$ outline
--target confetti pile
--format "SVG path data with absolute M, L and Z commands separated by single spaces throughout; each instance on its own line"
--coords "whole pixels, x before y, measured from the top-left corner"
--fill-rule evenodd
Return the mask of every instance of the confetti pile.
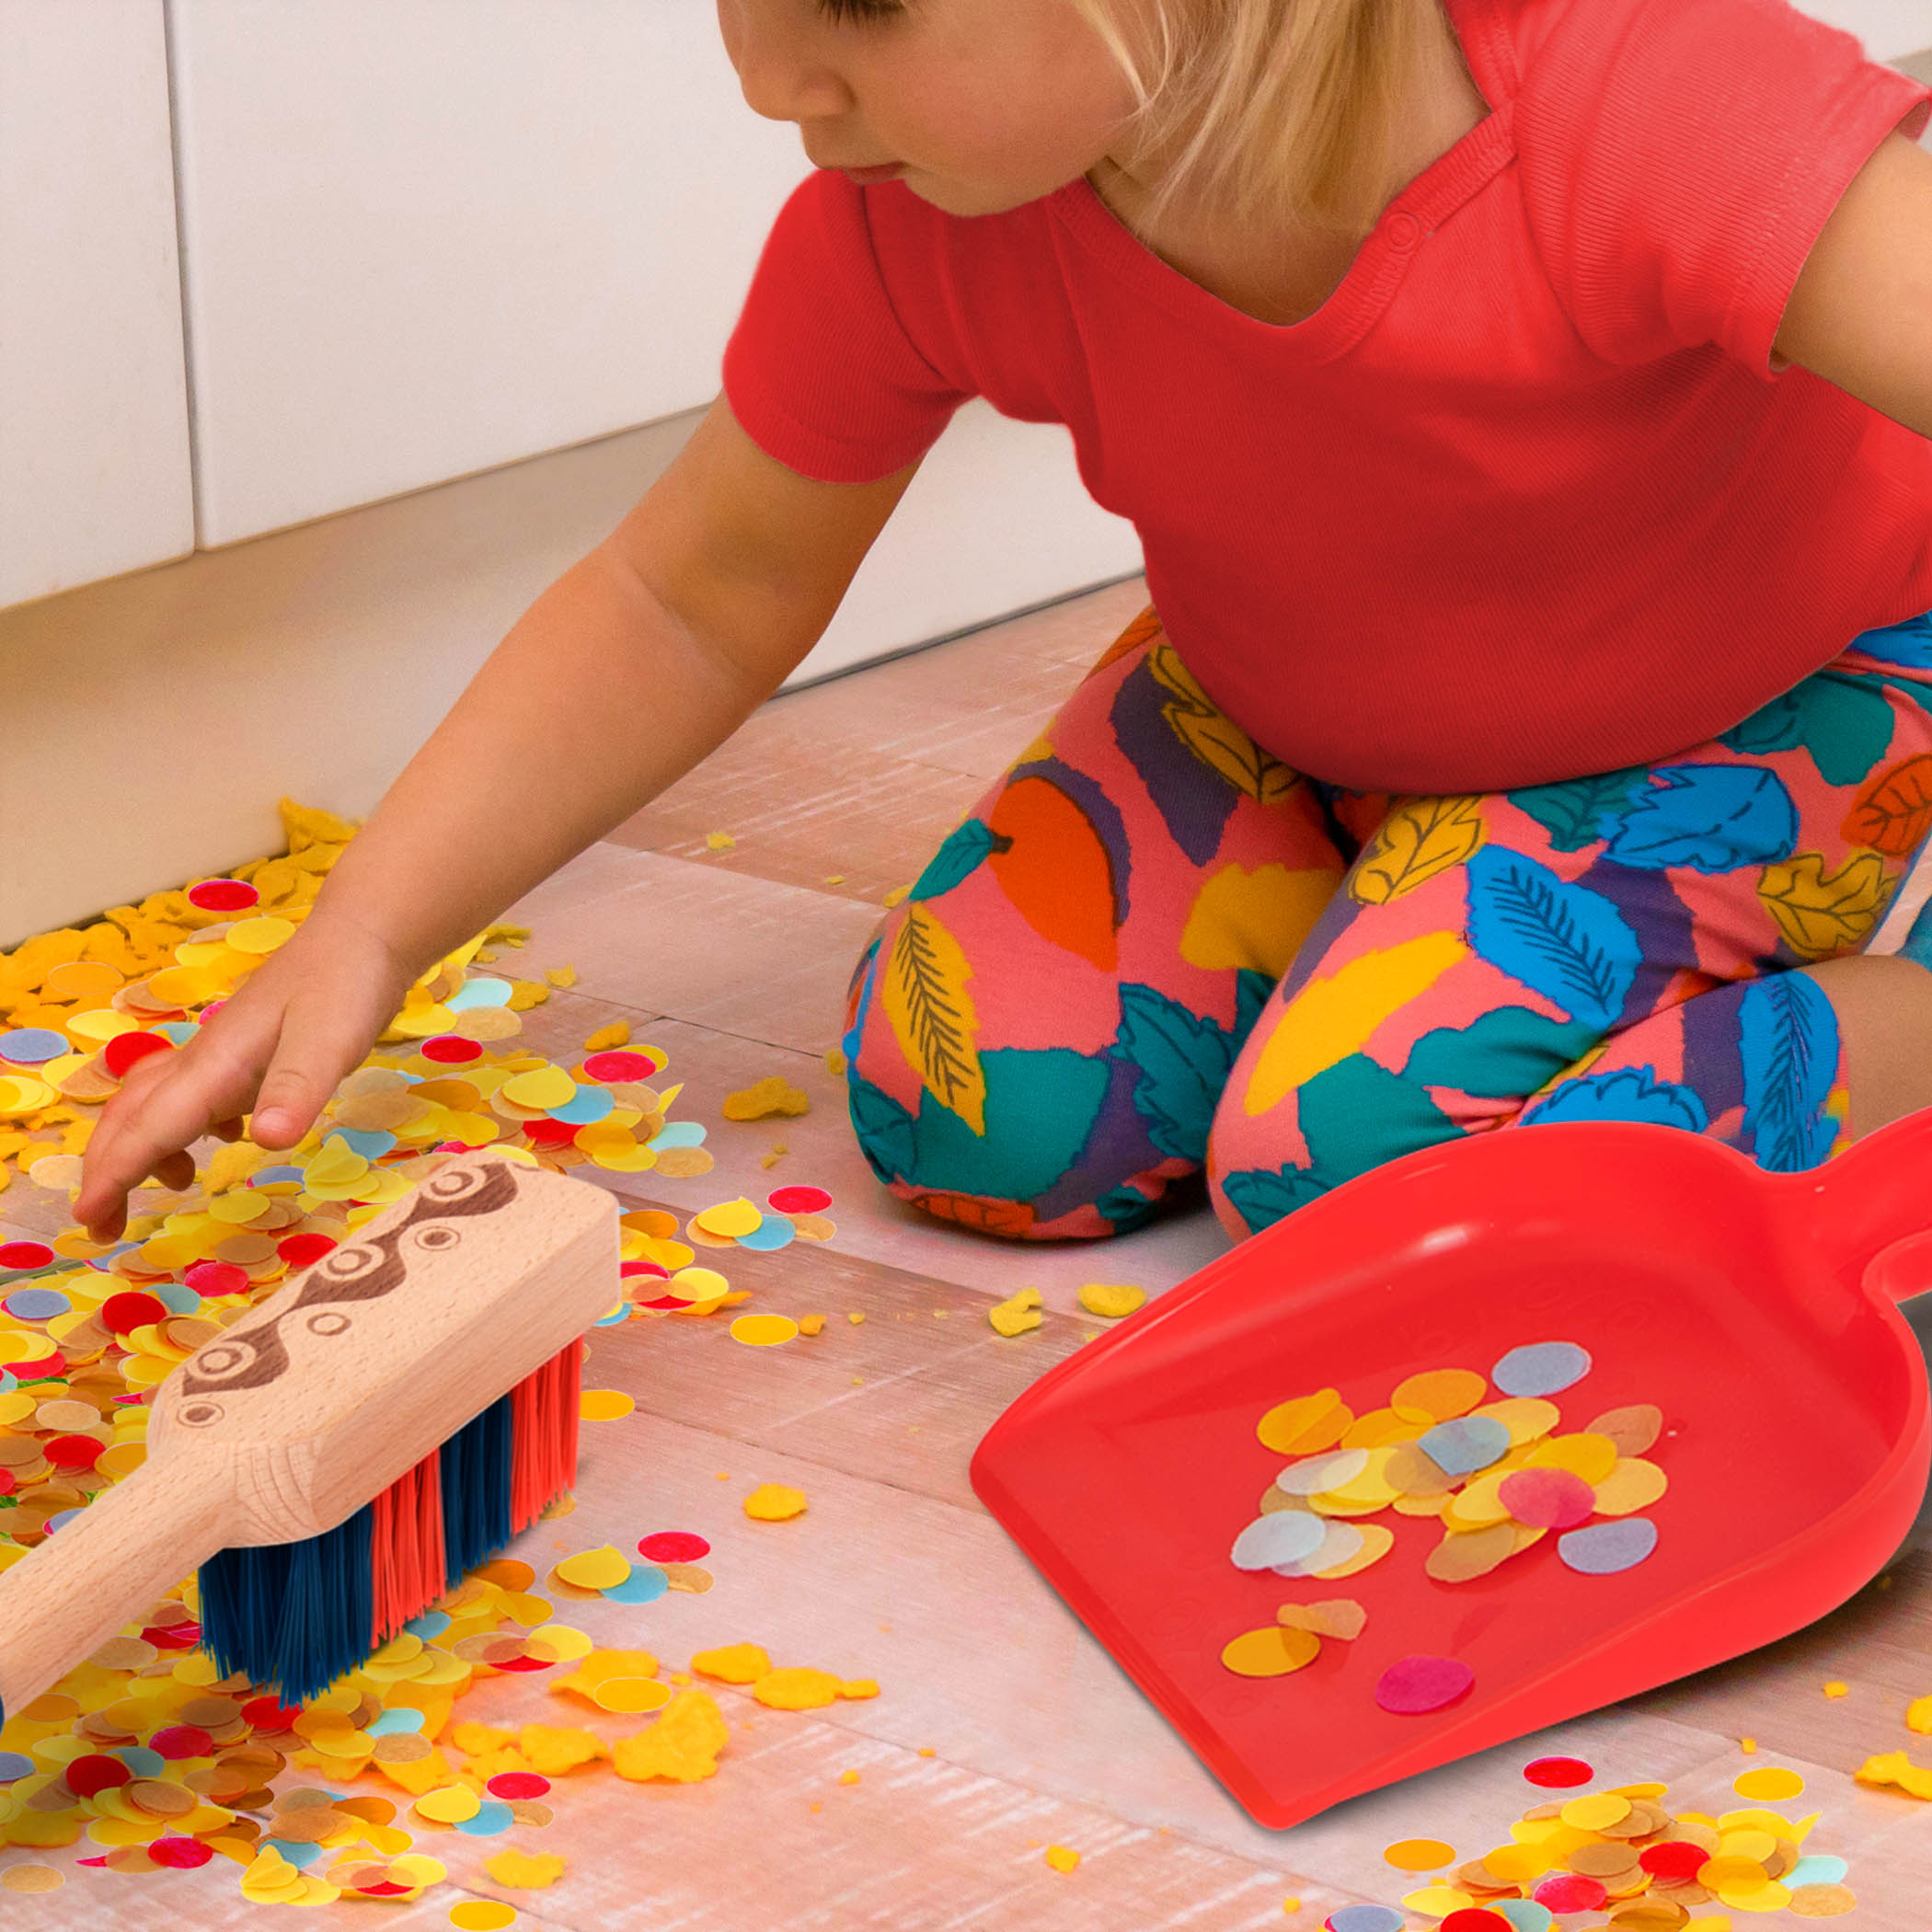
M 1340 1907 L 1322 1922 L 1328 1932 L 1403 1932 L 1409 1912 L 1441 1920 L 1443 1932 L 1547 1932 L 1558 1916 L 1601 1915 L 1593 1923 L 1633 1932 L 1674 1932 L 1682 1926 L 1720 1928 L 1731 1922 L 1720 1915 L 1692 1916 L 1693 1909 L 1713 1902 L 1733 1912 L 1818 1918 L 1841 1915 L 1855 1907 L 1845 1859 L 1802 1849 L 1821 1814 L 1791 1820 L 1764 1801 L 1800 1796 L 1805 1781 L 1794 1771 L 1767 1767 L 1741 1774 L 1733 1788 L 1740 1797 L 1758 1801 L 1717 1815 L 1669 1809 L 1665 1783 L 1633 1784 L 1532 1805 L 1510 1829 L 1511 1839 L 1389 1904 L 1362 1903 Z M 1396 1869 L 1421 1874 L 1456 1864 L 1455 1848 L 1441 1840 L 1413 1839 L 1388 1846 L 1384 1857 Z M 1524 1769 L 1529 1782 L 1546 1787 L 1588 1785 L 1594 1774 L 1581 1760 L 1538 1759 Z
M 1652 1405 L 1633 1405 L 1600 1414 L 1581 1432 L 1562 1433 L 1555 1396 L 1588 1375 L 1593 1359 L 1573 1342 L 1545 1342 L 1511 1350 L 1485 1375 L 1461 1369 L 1429 1370 L 1408 1377 L 1393 1390 L 1389 1406 L 1356 1416 L 1331 1387 L 1278 1404 L 1262 1417 L 1256 1432 L 1265 1448 L 1294 1456 L 1260 1498 L 1259 1512 L 1233 1542 L 1232 1562 L 1243 1570 L 1334 1581 L 1367 1570 L 1394 1548 L 1394 1531 L 1366 1519 L 1384 1512 L 1439 1519 L 1443 1534 L 1423 1565 L 1430 1578 L 1453 1585 L 1487 1574 L 1557 1531 L 1559 1560 L 1581 1574 L 1613 1574 L 1642 1561 L 1656 1547 L 1656 1524 L 1639 1513 L 1666 1492 L 1666 1474 L 1644 1456 L 1662 1431 L 1662 1413 Z M 1276 1626 L 1240 1634 L 1225 1645 L 1222 1662 L 1237 1675 L 1281 1676 L 1303 1668 L 1319 1655 L 1324 1636 L 1353 1640 L 1368 1621 L 1361 1604 L 1340 1598 L 1327 1607 L 1342 1620 L 1310 1621 L 1308 1604 L 1283 1605 Z M 1412 1715 L 1443 1708 L 1471 1688 L 1474 1673 L 1455 1659 L 1415 1655 L 1391 1663 L 1376 1681 L 1376 1701 L 1386 1710 Z

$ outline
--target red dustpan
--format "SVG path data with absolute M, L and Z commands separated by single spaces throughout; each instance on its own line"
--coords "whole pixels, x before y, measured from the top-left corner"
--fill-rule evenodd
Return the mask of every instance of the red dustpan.
M 1248 1811 L 1262 1824 L 1284 1828 L 1352 1795 L 1613 1702 L 1789 1634 L 1845 1601 L 1896 1554 L 1924 1499 L 1932 1444 L 1926 1362 L 1895 1303 L 1932 1285 L 1932 1108 L 1865 1138 L 1822 1169 L 1774 1176 L 1722 1144 L 1662 1126 L 1612 1122 L 1549 1123 L 1465 1139 L 1372 1171 L 1296 1210 L 1050 1372 L 995 1423 L 972 1465 L 975 1490 L 1046 1578 Z M 1668 1492 L 1639 1512 L 1658 1532 L 1652 1553 L 1615 1574 L 1572 1570 L 1557 1531 L 1473 1581 L 1439 1582 L 1423 1569 L 1443 1524 L 1385 1510 L 1395 1545 L 1384 1558 L 1340 1581 L 1236 1568 L 1230 1550 L 1290 1455 L 1258 1440 L 1257 1423 L 1275 1405 L 1329 1387 L 1362 1419 L 1412 1374 L 1450 1367 L 1489 1375 L 1510 1351 L 1554 1340 L 1588 1351 L 1588 1373 L 1550 1397 L 1567 1434 L 1626 1405 L 1658 1405 L 1663 1432 L 1645 1455 L 1669 1477 Z M 1275 1624 L 1279 1606 L 1347 1597 L 1367 1613 L 1361 1633 L 1284 1676 L 1238 1676 L 1221 1661 L 1230 1639 Z M 1421 1715 L 1392 1712 L 1376 1696 L 1385 1672 L 1414 1656 L 1453 1660 L 1475 1674 L 1457 1701 Z

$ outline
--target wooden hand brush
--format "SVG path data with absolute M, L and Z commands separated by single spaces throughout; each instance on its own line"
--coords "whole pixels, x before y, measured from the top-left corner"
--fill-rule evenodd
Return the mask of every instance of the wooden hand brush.
M 603 1190 L 482 1151 L 452 1158 L 349 1242 L 337 1247 L 181 1363 L 155 1393 L 146 1461 L 0 1576 L 0 1717 L 30 1702 L 189 1573 L 201 1566 L 201 1642 L 218 1666 L 298 1702 L 355 1667 L 471 1568 L 499 1550 L 575 1481 L 581 1335 L 621 1297 L 616 1202 Z

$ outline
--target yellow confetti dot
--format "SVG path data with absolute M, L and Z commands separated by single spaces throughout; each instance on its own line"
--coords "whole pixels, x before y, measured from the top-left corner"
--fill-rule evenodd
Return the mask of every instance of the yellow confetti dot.
M 1124 1284 L 1088 1283 L 1078 1290 L 1078 1302 L 1089 1314 L 1107 1318 L 1119 1318 L 1133 1314 L 1146 1302 L 1146 1291 L 1136 1286 Z
M 1833 1680 L 1825 1683 L 1823 1686 L 1823 1694 L 1826 1698 L 1836 1699 L 1848 1696 L 1849 1685 L 1842 1681 Z
M 1044 1855 L 1046 1863 L 1055 1870 L 1064 1873 L 1071 1873 L 1079 1864 L 1081 1856 L 1078 1852 L 1063 1846 L 1053 1845 L 1047 1847 Z
M 1455 1857 L 1454 1847 L 1445 1842 L 1425 1839 L 1409 1839 L 1387 1846 L 1384 1854 L 1386 1861 L 1396 1869 L 1408 1871 L 1424 1871 L 1438 1869 L 1448 1864 Z
M 622 1714 L 639 1714 L 657 1710 L 668 1704 L 673 1694 L 670 1686 L 651 1677 L 611 1677 L 599 1684 L 592 1694 L 592 1702 L 606 1711 Z
M 762 1347 L 780 1345 L 797 1338 L 800 1331 L 799 1324 L 788 1317 L 769 1314 L 742 1316 L 733 1320 L 729 1332 L 734 1340 L 748 1346 Z
M 499 1932 L 514 1925 L 519 1915 L 515 1907 L 503 1903 L 487 1900 L 475 1900 L 461 1903 L 450 1908 L 447 1922 L 460 1932 Z
M 633 1413 L 636 1406 L 633 1397 L 620 1391 L 594 1389 L 582 1391 L 580 1399 L 580 1417 L 586 1420 L 602 1420 L 621 1419 Z
M 498 1089 L 500 1098 L 518 1107 L 544 1110 L 563 1106 L 576 1095 L 577 1085 L 566 1071 L 554 1065 L 546 1066 L 513 1075 Z
M 734 849 L 737 842 L 731 834 L 721 831 L 714 831 L 707 834 L 706 841 L 707 849 L 715 852 Z
M 700 1212 L 695 1218 L 695 1225 L 707 1233 L 732 1238 L 752 1232 L 761 1225 L 764 1217 L 761 1210 L 748 1199 L 741 1198 L 715 1204 Z
M 595 1549 L 581 1552 L 567 1558 L 557 1566 L 557 1575 L 564 1581 L 583 1589 L 599 1590 L 614 1587 L 626 1581 L 631 1574 L 631 1564 L 615 1547 L 605 1546 Z
M 664 1292 L 688 1303 L 699 1303 L 723 1295 L 730 1288 L 728 1279 L 715 1271 L 700 1267 L 688 1267 L 676 1271 L 663 1284 Z
M 1313 1632 L 1274 1625 L 1244 1633 L 1226 1643 L 1220 1657 L 1226 1669 L 1246 1677 L 1269 1677 L 1282 1675 L 1303 1668 L 1319 1654 L 1322 1640 Z
M 1806 1783 L 1800 1775 L 1787 1768 L 1765 1767 L 1744 1772 L 1733 1781 L 1733 1789 L 1738 1795 L 1748 1799 L 1775 1801 L 1795 1798 L 1803 1792 Z
M 424 1819 L 443 1823 L 454 1824 L 477 1817 L 481 1802 L 477 1792 L 466 1786 L 452 1785 L 439 1788 L 426 1793 L 417 1800 L 415 1809 Z
M 498 1883 L 512 1889 L 526 1890 L 545 1890 L 564 1873 L 566 1867 L 563 1857 L 550 1853 L 530 1854 L 512 1847 L 491 1857 L 485 1861 L 485 1871 Z
M 1598 1793 L 1572 1800 L 1562 1806 L 1559 1815 L 1563 1823 L 1582 1830 L 1600 1831 L 1607 1825 L 1619 1823 L 1630 1814 L 1631 1805 L 1629 1800 L 1609 1793 Z
M 1449 1886 L 1432 1885 L 1405 1895 L 1401 1902 L 1405 1909 L 1441 1919 L 1456 1911 L 1471 1908 L 1475 1901 L 1469 1893 Z
M 1276 1405 L 1262 1417 L 1256 1432 L 1263 1446 L 1283 1455 L 1306 1455 L 1335 1446 L 1354 1420 L 1352 1413 L 1341 1403 L 1337 1389 L 1324 1390 Z
M 856 1769 L 847 1769 L 841 1772 L 837 1781 L 842 1785 L 855 1785 L 860 1781 L 860 1773 Z
M 783 1485 L 762 1484 L 744 1499 L 743 1507 L 745 1513 L 755 1520 L 767 1521 L 789 1520 L 807 1509 L 807 1499 L 801 1491 Z

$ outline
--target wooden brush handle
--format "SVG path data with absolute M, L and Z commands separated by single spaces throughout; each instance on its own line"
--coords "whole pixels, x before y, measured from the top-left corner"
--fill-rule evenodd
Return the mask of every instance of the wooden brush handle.
M 0 1716 L 25 1708 L 75 1665 L 185 1579 L 222 1547 L 224 1524 L 234 1514 L 233 1466 L 222 1455 L 187 1455 L 146 1466 L 112 1487 L 0 1576 Z

